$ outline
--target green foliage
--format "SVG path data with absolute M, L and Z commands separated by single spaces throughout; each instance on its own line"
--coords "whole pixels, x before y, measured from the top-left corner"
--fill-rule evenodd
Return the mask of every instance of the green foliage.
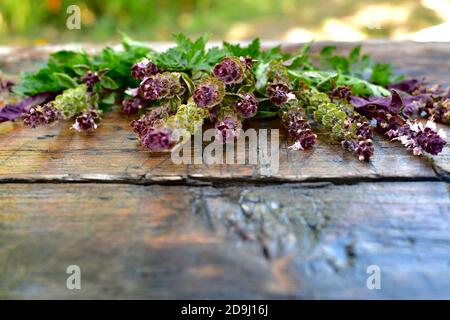
M 347 86 L 351 88 L 354 95 L 361 96 L 390 96 L 390 91 L 381 86 L 374 84 L 362 79 L 353 76 L 339 75 L 339 76 L 336 82 L 336 86 Z
M 370 79 L 371 82 L 382 86 L 386 86 L 390 84 L 391 83 L 399 81 L 403 79 L 404 79 L 404 75 L 395 75 L 395 74 L 391 65 L 390 64 L 380 63 L 376 63 L 373 67 Z
M 257 60 L 255 71 L 256 84 L 255 87 L 259 92 L 263 92 L 268 81 L 272 80 L 276 77 L 276 74 L 282 78 L 288 79 L 287 68 L 301 68 L 300 64 L 302 60 L 306 61 L 308 60 L 302 56 L 305 54 L 300 51 L 299 55 L 292 56 L 286 53 L 282 53 L 280 45 L 268 50 L 260 51 Z
M 237 56 L 250 57 L 255 59 L 259 58 L 261 53 L 260 40 L 259 38 L 256 38 L 247 46 L 242 47 L 240 44 L 232 44 L 228 42 L 223 42 L 223 47 L 226 54 L 232 56 Z
M 309 86 L 314 87 L 323 92 L 327 92 L 338 86 L 347 86 L 351 88 L 354 95 L 363 96 L 389 96 L 390 92 L 384 88 L 354 76 L 345 75 L 334 72 L 324 71 L 297 71 L 289 70 L 290 76 L 309 85 Z
M 286 82 L 289 80 L 289 76 L 288 69 L 284 66 L 282 61 L 280 60 L 272 60 L 269 64 L 268 72 L 267 73 L 267 77 L 269 81 L 274 81 L 274 80 Z
M 188 96 L 192 96 L 199 79 L 210 74 L 215 65 L 225 56 L 250 57 L 255 61 L 253 69 L 247 71 L 256 82 L 250 84 L 250 89 L 243 85 L 244 91 L 256 89 L 255 94 L 261 99 L 256 117 L 261 118 L 271 117 L 277 114 L 272 104 L 264 100 L 267 83 L 275 80 L 289 83 L 295 91 L 301 89 L 304 84 L 321 92 L 328 92 L 339 86 L 350 86 L 354 95 L 365 96 L 389 96 L 390 92 L 376 83 L 385 85 L 391 82 L 395 77 L 391 66 L 387 64 L 374 64 L 368 55 L 361 56 L 360 47 L 356 47 L 346 56 L 334 55 L 335 47 L 325 47 L 320 54 L 322 65 L 332 70 L 321 70 L 313 65 L 310 52 L 311 44 L 304 45 L 298 52 L 291 54 L 282 52 L 279 46 L 263 51 L 258 37 L 245 46 L 224 42 L 222 48 L 215 47 L 207 49 L 208 36 L 203 36 L 193 41 L 183 34 L 175 34 L 176 45 L 163 52 L 157 52 L 125 35 L 122 40 L 123 50 L 115 50 L 109 47 L 104 49 L 96 55 L 90 56 L 84 52 L 62 51 L 52 54 L 46 64 L 40 69 L 34 72 L 24 74 L 20 82 L 14 89 L 16 93 L 27 96 L 43 92 L 65 92 L 56 99 L 65 116 L 70 117 L 84 109 L 89 104 L 94 104 L 104 111 L 110 110 L 121 99 L 124 89 L 138 87 L 139 81 L 131 77 L 130 70 L 134 64 L 145 57 L 149 58 L 162 70 L 169 72 L 179 72 L 188 90 Z M 298 96 L 300 101 L 308 101 L 307 105 L 316 107 L 311 114 L 337 137 L 344 110 L 337 111 L 330 106 L 330 102 L 326 94 L 316 93 L 310 97 Z M 92 93 L 85 92 L 86 97 L 98 97 L 99 101 L 83 100 L 80 96 L 86 86 L 79 86 L 87 72 L 96 72 L 100 80 L 91 89 Z M 370 82 L 363 78 L 369 69 L 371 75 Z
M 75 66 L 81 64 L 89 64 L 89 56 L 84 52 L 64 51 L 60 51 L 51 55 L 47 63 L 42 68 L 35 72 L 29 72 L 22 74 L 21 79 L 18 85 L 14 86 L 14 92 L 20 95 L 24 95 L 28 96 L 35 95 L 42 92 L 56 92 L 73 87 L 73 82 L 68 79 L 76 76 Z
M 276 46 L 272 48 L 266 50 L 262 50 L 260 40 L 259 38 L 255 38 L 246 46 L 242 46 L 239 44 L 232 44 L 228 42 L 224 41 L 223 44 L 223 49 L 224 55 L 241 57 L 250 57 L 256 60 L 257 64 L 266 63 L 276 60 L 286 59 L 290 57 L 290 55 L 282 52 L 281 46 Z
M 300 49 L 297 54 L 294 54 L 291 58 L 286 61 L 285 61 L 284 65 L 289 69 L 294 70 L 311 70 L 315 69 L 311 60 L 310 49 L 311 51 L 311 43 L 309 43 L 300 48 Z
M 210 71 L 214 65 L 220 61 L 225 55 L 224 51 L 217 48 L 206 49 L 206 45 L 209 37 L 205 36 L 199 37 L 197 40 L 193 41 L 181 33 L 174 36 L 177 45 L 161 53 L 153 53 L 149 56 L 160 68 L 171 71 L 182 71 L 194 73 L 200 71 Z
M 114 80 L 118 87 L 125 88 L 137 85 L 137 81 L 130 77 L 130 70 L 135 62 L 147 56 L 151 50 L 136 44 L 132 45 L 126 37 L 122 43 L 125 50 L 118 51 L 108 47 L 103 50 L 97 55 L 92 58 L 92 64 L 93 71 L 98 71 L 104 69 L 109 69 L 108 76 L 109 77 Z
M 275 117 L 278 113 L 277 111 L 259 110 L 258 110 L 255 116 L 255 119 L 266 119 Z
M 399 80 L 400 76 L 395 76 L 392 65 L 384 63 L 375 63 L 369 55 L 361 55 L 361 46 L 357 46 L 351 50 L 347 56 L 334 54 L 336 47 L 334 46 L 325 46 L 320 53 L 320 60 L 322 68 L 335 71 L 340 74 L 367 80 L 375 84 L 386 86 L 391 83 Z
M 391 65 L 385 64 L 374 64 L 369 56 L 365 55 L 361 56 L 360 47 L 356 47 L 346 56 L 334 55 L 335 47 L 325 47 L 321 53 L 321 63 L 334 71 L 327 71 L 319 70 L 312 65 L 309 44 L 301 48 L 298 53 L 292 55 L 281 52 L 281 48 L 277 47 L 262 51 L 258 37 L 246 46 L 224 42 L 223 48 L 217 48 L 205 49 L 209 36 L 203 36 L 193 41 L 182 34 L 174 35 L 177 45 L 160 54 L 148 48 L 144 44 L 134 41 L 124 34 L 122 43 L 124 50 L 115 50 L 111 48 L 106 48 L 92 58 L 84 52 L 66 51 L 61 51 L 51 55 L 47 63 L 38 71 L 24 74 L 21 81 L 14 89 L 16 93 L 27 96 L 49 91 L 57 92 L 76 86 L 80 81 L 81 76 L 89 70 L 93 71 L 108 70 L 108 75 L 102 79 L 101 84 L 105 89 L 114 90 L 137 86 L 138 81 L 130 77 L 130 69 L 134 63 L 146 56 L 152 59 L 160 68 L 170 71 L 179 71 L 186 72 L 189 77 L 197 78 L 211 71 L 214 65 L 227 55 L 240 56 L 249 56 L 256 60 L 254 70 L 256 78 L 256 89 L 262 93 L 267 82 L 272 77 L 275 69 L 284 73 L 289 72 L 290 79 L 302 81 L 323 91 L 329 91 L 337 85 L 346 85 L 351 87 L 353 94 L 365 96 L 384 96 L 389 95 L 388 91 L 374 83 L 385 86 L 395 78 Z M 362 78 L 368 71 L 371 75 L 369 82 Z M 275 63 L 279 64 L 277 68 L 273 68 Z
M 137 81 L 129 76 L 132 65 L 138 60 L 141 59 L 150 53 L 150 49 L 144 47 L 131 42 L 130 38 L 125 38 L 123 44 L 124 50 L 119 51 L 108 47 L 104 49 L 98 54 L 92 57 L 83 51 L 59 51 L 51 55 L 46 64 L 36 71 L 22 74 L 20 83 L 14 87 L 14 92 L 20 95 L 29 96 L 35 95 L 42 92 L 58 92 L 66 89 L 75 87 L 80 82 L 80 78 L 88 71 L 99 72 L 103 70 L 108 70 L 108 77 L 102 75 L 101 84 L 104 88 L 109 89 L 125 88 L 137 85 Z

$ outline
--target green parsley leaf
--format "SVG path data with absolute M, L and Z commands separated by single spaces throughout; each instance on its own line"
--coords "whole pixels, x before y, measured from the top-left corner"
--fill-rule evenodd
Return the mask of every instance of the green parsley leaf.
M 225 51 L 227 55 L 241 57 L 252 57 L 250 58 L 258 59 L 261 53 L 260 42 L 260 38 L 256 38 L 247 46 L 242 47 L 240 44 L 232 44 L 228 42 L 223 42 L 223 46 Z
M 320 56 L 321 66 L 328 70 L 332 70 L 344 75 L 348 75 L 369 81 L 377 85 L 386 86 L 391 83 L 399 80 L 404 76 L 395 76 L 392 65 L 383 63 L 375 63 L 369 55 L 361 55 L 361 46 L 354 47 L 347 56 L 337 55 L 334 54 L 336 47 L 334 46 L 326 46 L 321 51 Z
M 338 86 L 347 86 L 351 88 L 354 95 L 363 96 L 389 96 L 390 94 L 389 90 L 359 78 L 334 72 L 322 71 L 297 71 L 289 70 L 289 73 L 294 79 L 302 81 L 311 86 L 316 88 L 320 91 L 327 92 Z
M 219 62 L 224 55 L 223 51 L 217 48 L 209 50 L 206 49 L 206 45 L 209 37 L 207 35 L 200 37 L 194 41 L 191 40 L 181 33 L 174 35 L 177 45 L 164 52 L 151 54 L 150 58 L 155 62 L 158 67 L 170 71 L 182 71 L 194 73 L 200 71 L 211 71 L 214 65 Z

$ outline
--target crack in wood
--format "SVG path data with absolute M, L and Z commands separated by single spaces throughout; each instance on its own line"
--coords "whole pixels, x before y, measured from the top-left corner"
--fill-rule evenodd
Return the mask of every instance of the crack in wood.
M 274 177 L 205 177 L 199 178 L 180 176 L 152 176 L 148 174 L 138 175 L 120 176 L 104 174 L 77 174 L 51 175 L 27 177 L 10 177 L 0 178 L 0 184 L 14 184 L 41 183 L 64 184 L 76 183 L 91 184 L 119 184 L 142 185 L 168 185 L 202 187 L 206 186 L 217 187 L 244 186 L 279 185 L 318 183 L 341 185 L 349 185 L 370 182 L 376 183 L 393 182 L 450 182 L 450 174 L 441 174 L 434 176 L 412 177 L 394 177 L 384 176 L 362 177 L 313 177 L 298 179 L 286 179 Z

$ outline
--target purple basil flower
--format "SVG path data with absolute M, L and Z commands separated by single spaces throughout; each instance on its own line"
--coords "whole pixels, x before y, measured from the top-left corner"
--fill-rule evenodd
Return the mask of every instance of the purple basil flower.
M 446 143 L 446 133 L 441 129 L 437 132 L 436 125 L 433 121 L 429 120 L 425 126 L 421 123 L 416 121 L 414 122 L 408 122 L 398 129 L 390 133 L 394 140 L 400 140 L 408 149 L 413 150 L 414 155 L 420 155 L 424 152 L 434 155 L 436 155 L 440 153 Z
M 56 94 L 51 92 L 43 92 L 45 93 L 40 93 L 34 96 L 28 97 L 16 103 L 6 105 L 0 108 L 0 123 L 7 121 L 13 121 L 29 111 L 31 107 L 46 103 L 54 98 Z
M 368 117 L 377 121 L 377 129 L 382 133 L 392 139 L 401 141 L 408 149 L 413 150 L 415 155 L 419 155 L 425 152 L 436 155 L 442 151 L 443 147 L 446 143 L 445 138 L 445 133 L 442 129 L 437 132 L 435 123 L 429 120 L 425 126 L 419 122 L 406 122 L 399 114 L 403 101 L 396 91 L 392 89 L 392 98 L 390 102 L 387 98 L 377 99 L 373 98 L 369 100 L 361 98 L 353 97 L 349 100 L 355 107 L 357 111 Z
M 405 93 L 402 96 L 404 105 L 402 113 L 406 118 L 412 118 L 418 115 L 431 117 L 436 121 L 444 123 L 450 123 L 450 116 L 448 102 L 450 95 L 450 88 L 445 89 L 439 85 L 435 85 L 430 87 L 426 86 L 425 80 L 407 79 L 391 85 L 388 87 L 400 90 Z
M 183 94 L 184 90 L 179 80 L 181 74 L 177 73 L 164 72 L 166 73 L 159 73 L 151 76 L 143 80 L 140 86 L 140 93 L 142 97 L 146 100 L 152 101 L 161 99 L 166 98 L 170 99 Z
M 94 131 L 97 127 L 96 120 L 100 118 L 99 114 L 95 111 L 89 111 L 91 112 L 84 113 L 76 117 L 74 123 L 71 127 L 79 132 L 83 131 L 86 132 L 90 132 Z
M 364 139 L 372 139 L 373 137 L 373 130 L 369 123 L 366 121 L 362 122 L 357 122 L 357 126 L 356 133 L 359 138 Z
M 96 72 L 89 71 L 80 79 L 89 87 L 93 87 L 96 83 L 100 81 L 100 77 L 98 73 Z
M 153 127 L 161 120 L 167 118 L 170 114 L 170 110 L 169 108 L 165 106 L 161 106 L 161 107 L 154 108 L 150 113 L 146 114 L 139 119 L 137 120 L 133 120 L 130 124 L 133 129 L 138 135 L 142 135 L 144 133 L 147 128 Z
M 144 131 L 145 131 L 147 127 L 142 119 L 137 119 L 139 120 L 135 120 L 131 121 L 130 126 L 132 127 L 133 131 L 139 135 L 142 135 Z
M 373 156 L 374 152 L 374 148 L 372 139 L 365 139 L 363 140 L 346 140 L 342 141 L 342 146 L 346 149 L 355 152 L 357 156 L 358 154 L 358 159 L 361 161 L 367 161 Z
M 243 82 L 245 71 L 245 65 L 241 62 L 239 58 L 235 57 L 225 57 L 221 62 L 215 65 L 213 72 L 213 74 L 227 85 L 235 84 Z
M 53 102 L 49 102 L 49 103 L 39 106 L 32 107 L 29 111 L 22 116 L 24 124 L 29 127 L 35 128 L 35 127 L 52 123 L 63 117 L 62 116 L 61 112 L 54 106 Z
M 400 81 L 399 82 L 388 85 L 388 89 L 393 89 L 402 91 L 409 94 L 412 94 L 418 90 L 425 84 L 425 80 L 424 79 L 420 80 L 412 78 L 413 79 L 408 79 Z
M 133 65 L 131 71 L 131 75 L 132 77 L 137 79 L 142 80 L 152 75 L 156 75 L 159 71 L 158 67 L 152 62 L 151 61 L 147 59 L 143 59 L 143 60 Z
M 193 94 L 193 99 L 196 104 L 200 107 L 204 107 L 209 108 L 213 107 L 221 103 L 225 94 L 225 86 L 223 82 L 213 78 L 209 78 L 211 79 L 206 79 L 201 82 L 196 88 Z
M 328 94 L 331 99 L 339 99 L 347 101 L 351 98 L 352 94 L 351 88 L 346 86 L 341 86 L 339 87 L 338 87 L 329 92 Z
M 446 124 L 450 124 L 450 99 L 447 98 L 440 101 L 434 102 L 431 108 L 426 111 L 437 121 Z
M 435 96 L 430 93 L 422 93 L 412 96 L 404 96 L 403 99 L 404 104 L 403 113 L 407 118 L 411 118 L 417 115 L 432 117 L 436 121 L 441 123 L 450 124 L 450 99 L 443 96 Z
M 357 154 L 360 161 L 368 161 L 374 153 L 373 136 L 373 129 L 365 117 L 357 114 L 349 116 L 345 124 L 344 128 L 351 134 L 351 138 L 346 138 L 349 136 L 344 134 L 345 140 L 342 141 L 342 146 L 346 149 L 352 151 Z
M 358 140 L 374 139 L 373 138 L 373 129 L 372 127 L 366 118 L 356 113 L 355 113 L 351 115 L 348 115 L 348 119 L 345 124 L 344 128 L 347 130 L 352 129 L 356 135 Z M 353 129 L 353 124 L 355 127 L 355 129 Z
M 171 131 L 167 128 L 161 127 L 162 128 L 149 127 L 145 131 L 141 137 L 141 143 L 146 147 L 152 151 L 164 151 L 168 150 L 174 146 L 177 142 L 174 138 Z
M 234 138 L 238 136 L 239 131 L 242 127 L 242 123 L 235 116 L 231 115 L 227 115 L 221 120 L 216 122 L 215 126 L 216 130 L 216 141 L 224 143 L 231 142 Z
M 302 150 L 307 149 L 312 147 L 316 142 L 317 135 L 313 133 L 309 124 L 308 124 L 306 115 L 301 109 L 297 108 L 292 108 L 283 114 L 282 120 L 287 130 L 290 137 L 295 141 L 293 145 L 288 148 L 294 150 Z
M 240 57 L 239 59 L 244 66 L 245 64 L 246 69 L 251 70 L 253 66 L 253 63 L 256 61 L 250 57 Z
M 240 95 L 239 99 L 236 103 L 235 105 L 236 109 L 243 118 L 249 118 L 253 117 L 257 113 L 258 107 L 258 101 L 254 95 L 250 93 L 245 93 Z
M 127 99 L 123 100 L 122 105 L 122 110 L 125 114 L 130 115 L 137 113 L 140 110 L 144 108 L 145 104 L 143 100 L 139 97 L 134 97 L 136 98 Z
M 407 118 L 413 118 L 419 115 L 422 111 L 426 109 L 429 104 L 432 104 L 432 98 L 427 95 L 420 94 L 422 95 L 414 96 L 403 96 L 402 98 L 404 105 L 402 110 L 402 114 Z
M 153 77 L 149 77 L 143 81 L 140 87 L 140 92 L 143 98 L 147 100 L 157 100 L 162 98 L 162 94 L 161 93 L 163 89 L 162 86 L 163 86 L 159 78 Z
M 274 105 L 279 106 L 281 106 L 287 102 L 289 98 L 288 94 L 289 94 L 290 90 L 288 85 L 284 83 L 280 82 L 276 82 L 274 83 L 268 84 L 266 90 L 266 95 Z
M 360 161 L 367 161 L 373 156 L 374 152 L 374 147 L 372 139 L 367 139 L 365 140 L 359 140 L 354 149 L 354 151 L 358 156 Z

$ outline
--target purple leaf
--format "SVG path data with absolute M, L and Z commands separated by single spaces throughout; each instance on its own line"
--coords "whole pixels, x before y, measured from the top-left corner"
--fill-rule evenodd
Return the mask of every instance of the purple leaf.
M 393 89 L 398 90 L 411 94 L 417 90 L 425 84 L 425 80 L 424 79 L 420 80 L 413 78 L 409 79 L 408 79 L 400 81 L 399 82 L 388 85 L 388 89 Z
M 28 112 L 31 107 L 50 101 L 56 94 L 53 92 L 44 92 L 36 95 L 28 97 L 16 103 L 8 104 L 1 108 L 0 109 L 0 123 L 7 121 L 13 121 L 16 119 L 21 117 L 23 113 Z
M 374 109 L 386 111 L 391 114 L 397 114 L 400 112 L 403 105 L 403 101 L 399 93 L 395 90 L 391 90 L 391 97 L 368 97 L 364 98 L 355 96 L 351 96 L 349 102 L 357 109 L 361 108 L 364 109 L 369 109 L 373 108 Z

